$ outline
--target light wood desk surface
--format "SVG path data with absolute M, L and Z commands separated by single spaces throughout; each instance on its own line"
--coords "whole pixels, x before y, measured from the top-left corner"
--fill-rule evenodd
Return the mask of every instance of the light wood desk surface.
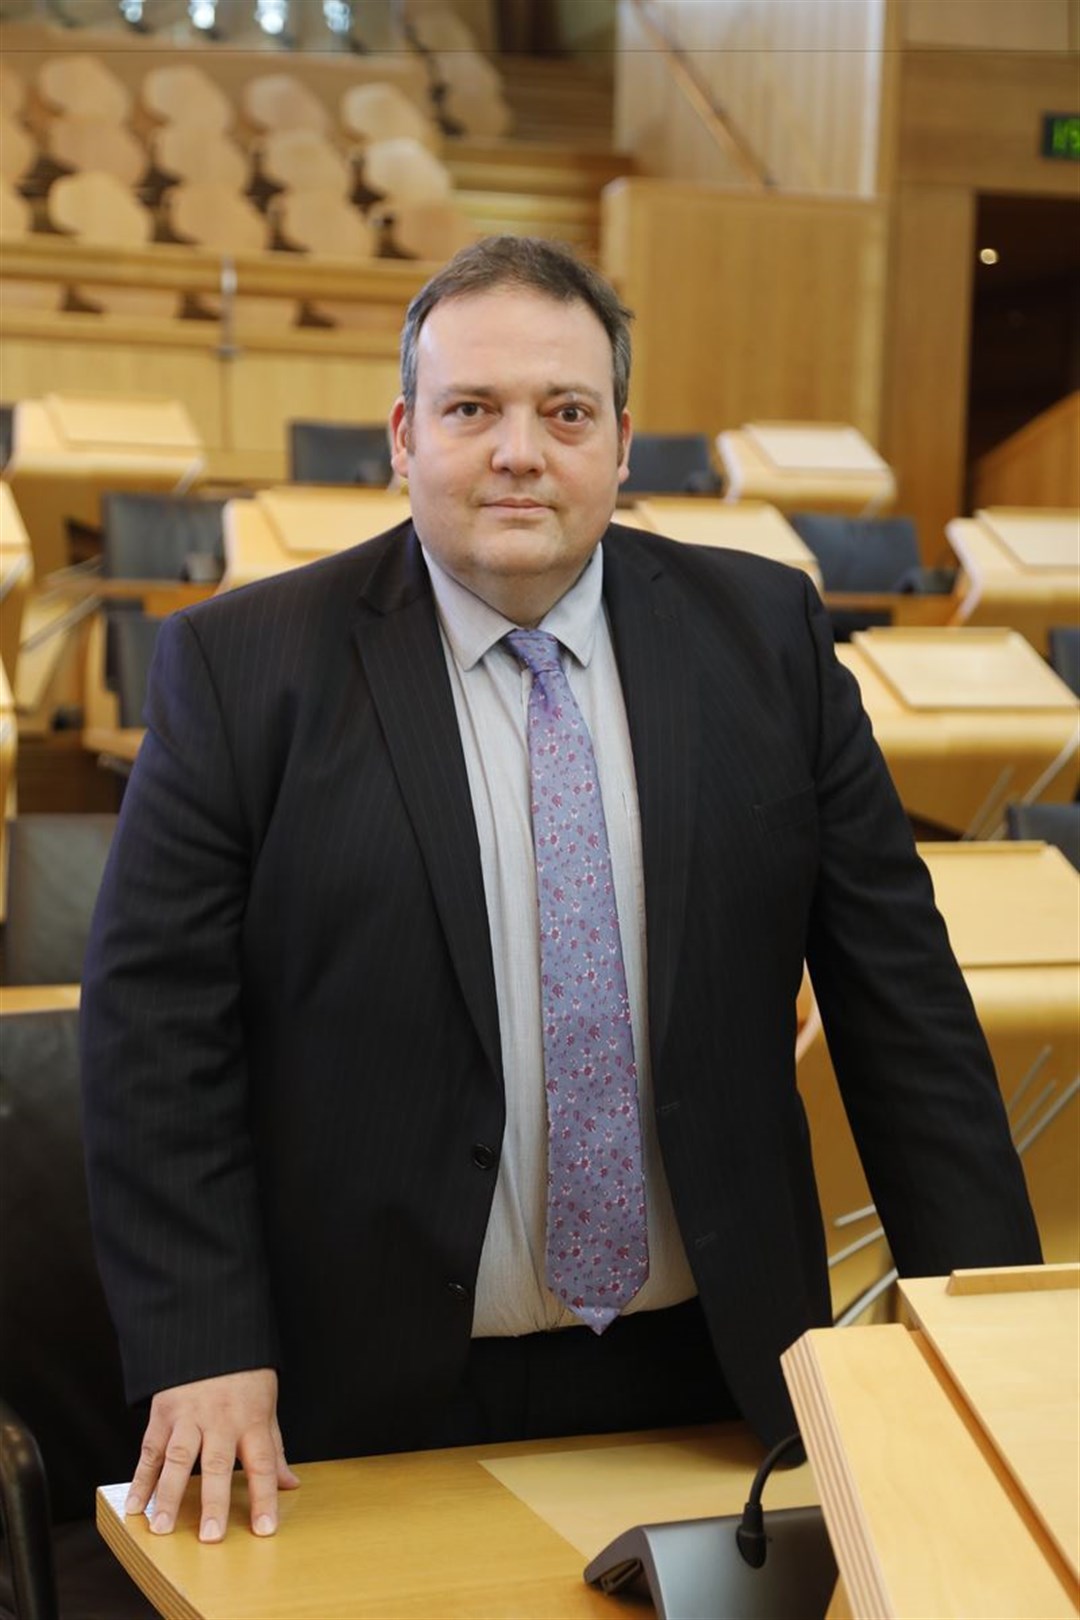
M 760 499 L 787 511 L 803 509 L 872 514 L 886 508 L 896 497 L 896 484 L 892 472 L 857 430 L 845 424 L 762 423 L 745 423 L 740 429 L 721 432 L 715 441 L 726 479 L 729 500 Z
M 100 496 L 106 490 L 170 491 L 189 488 L 204 469 L 200 439 L 183 405 L 172 399 L 52 394 L 38 400 L 21 400 L 14 409 L 12 454 L 5 472 L 29 535 L 39 578 L 64 566 L 69 562 L 66 529 L 68 519 L 95 526 L 100 523 Z
M 1052 627 L 1075 625 L 1080 617 L 1080 510 L 993 508 L 976 513 L 973 519 L 955 519 L 946 526 L 946 533 L 961 565 L 962 597 L 957 615 L 958 624 L 1010 626 L 1020 632 L 1043 656 L 1048 653 L 1048 632 Z
M 983 1273 L 959 1273 L 948 1283 L 939 1278 L 906 1281 L 901 1288 L 907 1319 L 924 1333 L 1013 1478 L 1068 1565 L 1075 1580 L 1080 1575 L 1080 1269 L 1076 1264 L 1035 1269 L 1018 1267 Z
M 926 1335 L 897 1325 L 808 1332 L 785 1354 L 782 1361 L 821 1494 L 822 1505 L 851 1614 L 904 1620 L 943 1620 L 963 1616 L 986 1620 L 1051 1620 L 1078 1614 L 1074 1540 L 1077 1325 L 1076 1267 L 1040 1278 L 1050 1288 L 1028 1293 L 1020 1273 L 957 1273 L 950 1287 L 943 1278 L 901 1284 L 916 1321 L 928 1316 Z M 987 1310 L 981 1291 L 995 1274 L 1013 1283 Z
M 584 1565 L 615 1536 L 635 1524 L 739 1512 L 763 1450 L 741 1425 L 530 1442 L 300 1465 L 301 1489 L 283 1495 L 280 1533 L 263 1541 L 243 1528 L 246 1498 L 238 1480 L 232 1525 L 224 1543 L 205 1547 L 197 1541 L 197 1482 L 190 1487 L 174 1535 L 154 1537 L 144 1516 L 123 1518 L 124 1484 L 98 1490 L 97 1524 L 109 1545 L 167 1620 L 544 1620 L 651 1613 L 651 1606 L 619 1604 L 584 1585 Z M 769 1488 L 772 1505 L 800 1505 L 817 1500 L 808 1467 L 774 1475 Z
M 226 590 L 294 568 L 362 542 L 409 518 L 411 507 L 405 493 L 370 489 L 291 485 L 257 492 L 254 498 L 231 501 L 225 506 L 223 519 L 226 566 L 221 589 Z
M 98 726 L 94 725 L 83 728 L 82 739 L 84 748 L 93 755 L 104 756 L 128 764 L 134 763 L 146 734 L 145 727 Z
M 68 985 L 30 986 L 0 985 L 0 1015 L 29 1013 L 76 1008 L 80 1005 L 81 986 L 77 984 Z
M 736 504 L 701 496 L 651 496 L 637 502 L 631 512 L 636 526 L 689 543 L 741 550 L 795 567 L 808 574 L 820 591 L 823 585 L 817 559 L 776 507 L 762 501 L 748 501 Z M 626 521 L 627 512 L 618 509 L 613 517 L 616 522 Z
M 1068 802 L 1080 779 L 1080 707 L 1067 686 L 1048 669 L 1028 643 L 1013 632 L 987 629 L 879 629 L 856 633 L 851 643 L 837 647 L 838 660 L 856 677 L 873 728 L 907 812 L 949 830 L 987 836 L 1001 818 L 1006 802 L 1021 799 L 1040 783 L 1036 797 L 1044 802 Z
M 99 600 L 111 602 L 138 602 L 149 617 L 163 617 L 207 599 L 219 590 L 218 583 L 154 578 L 113 578 L 94 571 L 71 568 L 59 570 L 46 578 L 44 588 L 48 593 L 66 596 L 75 601 Z

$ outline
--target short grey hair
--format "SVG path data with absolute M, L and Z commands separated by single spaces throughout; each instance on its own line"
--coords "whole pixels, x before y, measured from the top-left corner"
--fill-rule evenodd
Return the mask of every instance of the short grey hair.
M 425 321 L 437 304 L 507 286 L 533 291 L 563 303 L 582 302 L 595 314 L 608 335 L 611 346 L 615 413 L 620 418 L 627 404 L 631 363 L 630 321 L 633 317 L 604 277 L 561 244 L 538 238 L 493 235 L 461 250 L 415 296 L 408 307 L 401 337 L 401 382 L 406 411 L 411 417 L 415 404 L 417 384 L 418 339 Z

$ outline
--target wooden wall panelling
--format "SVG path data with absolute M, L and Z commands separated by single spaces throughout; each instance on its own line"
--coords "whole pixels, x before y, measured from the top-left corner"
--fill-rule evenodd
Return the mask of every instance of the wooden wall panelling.
M 902 27 L 902 0 L 883 0 L 882 37 L 882 55 L 877 114 L 878 137 L 875 194 L 887 198 L 894 189 L 898 166 L 899 132 L 899 101 L 903 62 Z
M 901 186 L 893 200 L 882 434 L 880 447 L 898 479 L 897 511 L 914 515 L 918 523 L 923 557 L 934 563 L 945 555 L 944 524 L 962 510 L 966 440 L 967 389 L 975 212 L 974 194 L 965 188 Z
M 992 5 L 983 0 L 902 0 L 903 42 L 910 46 L 933 46 L 982 50 L 1061 51 L 1077 48 L 1070 31 L 1080 10 L 1076 0 L 999 0 Z
M 997 506 L 1080 507 L 1080 392 L 1074 392 L 1038 416 L 979 460 L 975 469 L 973 507 Z
M 941 50 L 910 50 L 904 53 L 899 101 L 899 175 L 901 181 L 967 186 L 984 191 L 1077 196 L 1076 165 L 1040 156 L 1042 113 L 1076 111 L 1080 100 L 1076 51 L 1060 53 Z
M 620 0 L 618 11 L 618 35 L 615 58 L 614 136 L 617 148 L 633 155 L 636 167 L 647 174 L 736 186 L 747 183 L 735 159 L 713 136 L 676 83 L 665 58 L 642 23 L 633 0 Z
M 249 344 L 229 366 L 223 379 L 229 450 L 240 463 L 253 452 L 285 452 L 286 423 L 293 418 L 330 421 L 379 422 L 385 420 L 400 389 L 396 337 L 368 341 L 368 335 L 354 332 L 330 334 L 312 331 L 284 335 L 279 343 L 269 339 L 257 346 Z
M 284 298 L 348 302 L 359 323 L 348 330 L 245 328 L 238 346 L 225 346 L 218 322 L 106 320 L 98 316 L 6 310 L 0 350 L 5 396 L 14 401 L 55 391 L 165 394 L 183 401 L 200 430 L 206 452 L 206 478 L 245 481 L 284 477 L 286 421 L 305 416 L 335 420 L 383 419 L 397 392 L 397 345 L 406 305 L 435 268 L 419 261 L 366 261 L 357 264 L 302 256 L 261 254 L 236 256 L 237 293 L 250 304 Z M 59 253 L 73 278 L 84 279 L 92 272 L 119 282 L 204 290 L 217 287 L 220 269 L 217 256 L 192 249 L 151 249 L 114 256 L 36 238 L 5 245 L 5 270 L 53 276 Z
M 224 444 L 224 426 L 216 327 L 204 323 L 144 322 L 40 311 L 8 310 L 5 315 L 0 351 L 4 396 L 8 401 L 38 398 L 53 392 L 131 395 L 151 394 L 178 399 L 186 406 L 207 448 Z
M 873 195 L 876 176 L 884 11 L 881 0 L 799 0 L 799 5 L 763 0 L 652 0 L 650 11 L 715 106 L 723 108 L 778 186 L 818 193 Z M 672 75 L 661 53 L 645 41 L 634 0 L 621 0 L 616 65 L 617 142 L 635 153 L 647 173 L 731 183 L 715 152 L 700 146 L 694 126 L 700 122 L 680 97 L 681 106 L 657 90 Z
M 606 188 L 603 201 L 603 263 L 637 315 L 631 404 L 639 428 L 655 431 L 717 431 L 762 418 L 852 422 L 875 443 L 879 436 L 886 237 L 884 206 L 862 201 L 762 195 L 631 178 Z

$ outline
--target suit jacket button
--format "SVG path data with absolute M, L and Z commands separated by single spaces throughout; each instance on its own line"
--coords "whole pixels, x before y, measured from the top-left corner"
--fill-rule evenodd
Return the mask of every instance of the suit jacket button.
M 453 1282 L 448 1284 L 448 1291 L 454 1299 L 461 1303 L 468 1303 L 471 1297 L 469 1289 L 459 1283 Z
M 472 1148 L 472 1163 L 481 1170 L 489 1170 L 495 1165 L 497 1158 L 495 1150 L 490 1146 L 484 1143 L 475 1143 Z

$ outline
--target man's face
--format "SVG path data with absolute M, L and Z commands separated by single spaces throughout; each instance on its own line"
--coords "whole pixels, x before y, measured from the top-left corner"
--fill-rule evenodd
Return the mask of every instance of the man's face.
M 411 418 L 399 398 L 391 416 L 394 469 L 408 481 L 414 523 L 425 546 L 457 581 L 518 624 L 536 624 L 581 573 L 610 520 L 619 484 L 626 478 L 630 435 L 629 413 L 615 417 L 611 345 L 601 322 L 584 302 L 562 303 L 530 290 L 506 287 L 446 300 L 430 313 L 419 336 L 416 403 Z

